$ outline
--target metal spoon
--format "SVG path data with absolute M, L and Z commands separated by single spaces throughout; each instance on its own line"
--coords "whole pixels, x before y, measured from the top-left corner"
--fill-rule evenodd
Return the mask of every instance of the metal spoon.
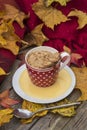
M 75 103 L 70 103 L 57 106 L 54 106 L 46 108 L 41 109 L 35 112 L 32 112 L 28 110 L 24 109 L 19 109 L 21 108 L 15 109 L 14 109 L 13 113 L 15 117 L 19 118 L 23 118 L 26 119 L 31 117 L 37 113 L 41 112 L 45 110 L 51 110 L 57 108 L 62 108 L 69 107 L 75 105 L 80 105 L 82 103 L 80 102 L 73 102 Z

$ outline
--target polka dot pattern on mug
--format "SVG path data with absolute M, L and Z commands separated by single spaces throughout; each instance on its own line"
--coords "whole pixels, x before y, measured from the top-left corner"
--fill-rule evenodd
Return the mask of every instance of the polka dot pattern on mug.
M 52 70 L 44 72 L 37 72 L 33 70 L 29 70 L 30 73 L 29 74 L 30 77 L 32 82 L 37 86 L 41 87 L 45 87 L 50 86 L 55 82 L 58 72 L 56 69 L 56 72 L 53 68 Z

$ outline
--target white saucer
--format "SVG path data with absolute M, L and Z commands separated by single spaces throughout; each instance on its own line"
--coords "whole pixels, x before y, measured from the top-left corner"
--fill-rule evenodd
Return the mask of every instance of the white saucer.
M 17 69 L 13 77 L 12 82 L 13 87 L 16 93 L 22 98 L 28 101 L 30 101 L 36 103 L 44 104 L 56 102 L 61 100 L 68 96 L 73 90 L 75 86 L 76 80 L 75 76 L 73 72 L 70 68 L 70 67 L 67 66 L 63 69 L 67 71 L 67 74 L 68 72 L 71 78 L 70 86 L 68 88 L 63 94 L 57 96 L 57 97 L 44 99 L 40 98 L 42 99 L 35 97 L 34 97 L 30 95 L 23 91 L 23 90 L 20 86 L 19 80 L 21 75 L 23 72 L 24 71 L 26 70 L 26 65 L 25 64 L 23 65 L 19 68 Z M 26 81 L 25 83 L 25 88 L 26 86 Z

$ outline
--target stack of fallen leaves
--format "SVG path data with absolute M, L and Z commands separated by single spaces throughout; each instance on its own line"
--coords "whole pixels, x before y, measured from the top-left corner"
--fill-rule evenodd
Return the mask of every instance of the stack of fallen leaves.
M 80 0 L 37 0 L 29 1 L 21 0 L 16 0 L 22 10 L 27 13 L 29 12 L 30 13 L 30 17 L 27 22 L 28 29 L 32 32 L 36 27 L 40 26 L 40 24 L 43 24 L 42 31 L 43 33 L 49 40 L 43 43 L 43 41 L 41 44 L 40 40 L 38 40 L 38 44 L 41 45 L 51 46 L 55 48 L 59 51 L 63 51 L 65 46 L 69 47 L 71 53 L 75 53 L 73 55 L 75 59 L 75 64 L 79 66 L 79 67 L 84 66 L 85 63 L 87 66 L 87 43 L 86 45 L 87 39 L 87 1 L 85 0 L 83 0 L 83 2 Z M 35 36 L 39 33 L 35 32 Z
M 0 84 L 4 78 L 8 73 L 10 69 L 10 68 L 14 62 L 17 55 L 19 51 L 20 47 L 17 43 L 18 42 L 22 43 L 20 42 L 22 41 L 21 38 L 21 34 L 20 37 L 15 33 L 16 30 L 14 29 L 15 23 L 16 25 L 18 24 L 17 28 L 19 25 L 20 27 L 18 28 L 20 32 L 22 29 L 22 32 L 24 28 L 23 21 L 24 19 L 28 18 L 28 15 L 25 15 L 25 14 L 14 7 L 10 5 L 5 5 L 5 9 L 2 11 L 0 11 Z
M 83 32 L 83 31 L 87 32 L 87 28 L 85 29 L 87 22 L 87 13 L 78 9 L 75 9 L 69 12 L 66 10 L 65 15 L 64 13 L 64 9 L 62 13 L 62 9 L 61 6 L 65 6 L 71 1 L 69 0 L 38 0 L 40 1 L 35 0 L 34 3 L 32 1 L 32 7 L 28 8 L 30 9 L 32 8 L 29 13 L 31 14 L 28 27 L 30 28 L 30 34 L 28 34 L 30 42 L 29 45 L 35 44 L 38 45 L 46 45 L 51 46 L 59 50 L 59 51 L 63 51 L 64 50 L 70 53 L 72 57 L 71 62 L 80 67 L 85 65 L 86 64 L 87 66 L 87 60 L 86 58 L 87 50 L 83 51 L 79 46 L 79 49 L 76 43 L 76 42 L 81 43 L 84 41 L 79 36 L 83 36 L 85 43 L 86 36 Z M 21 34 L 17 35 L 15 32 L 16 27 L 18 27 L 24 29 L 24 25 L 23 23 L 24 19 L 28 18 L 29 16 L 30 15 L 26 15 L 22 12 L 12 6 L 8 5 L 5 5 L 5 9 L 4 11 L 0 11 L 0 82 L 2 81 L 3 77 L 7 75 L 10 69 L 10 67 L 13 63 L 20 49 L 18 42 L 26 44 L 25 46 L 28 46 L 27 42 L 24 42 L 21 38 Z M 13 105 L 19 103 L 19 102 L 9 98 L 9 90 L 6 90 L 6 91 L 0 94 L 0 105 L 1 105 L 6 108 L 6 109 L 0 110 L 0 125 L 10 121 L 10 120 L 13 116 L 12 111 L 13 113 L 13 108 L 7 108 Z M 87 83 L 86 76 L 87 78 L 86 70 L 87 72 L 87 67 L 81 68 L 72 67 L 72 68 L 75 73 L 77 81 L 76 85 L 76 89 L 80 89 L 82 93 L 81 97 L 77 100 L 87 100 L 87 93 L 85 88 Z M 64 116 L 73 116 L 75 113 L 75 106 L 64 109 L 59 109 L 53 110 L 50 112 L 57 113 L 58 113 Z M 24 100 L 22 107 L 28 109 L 32 111 L 35 111 L 41 108 L 45 107 L 45 105 L 35 104 Z M 57 105 L 65 103 L 69 103 L 68 99 L 57 103 L 56 104 Z M 32 121 L 34 117 L 30 118 L 32 119 L 26 120 L 22 120 L 23 123 L 27 123 Z M 48 113 L 45 111 L 34 116 L 42 116 Z M 78 20 L 76 19 L 75 18 L 74 22 L 70 22 L 74 18 L 70 18 L 74 16 L 78 18 Z M 65 27 L 63 23 L 64 23 L 69 26 L 68 31 Z M 32 17 L 31 19 L 32 15 L 35 19 L 38 17 L 39 23 L 36 19 L 36 22 Z M 21 4 L 24 0 L 18 1 L 20 0 L 16 0 Z M 73 27 L 75 30 L 75 32 L 73 32 Z M 79 39 L 76 41 L 75 37 Z M 19 23 L 20 27 L 16 24 Z M 54 104 L 49 104 L 51 105 L 55 105 L 55 102 Z M 32 20 L 37 23 L 32 22 Z M 61 29 L 62 31 L 64 33 L 61 33 Z M 75 53 L 72 53 L 72 49 L 73 51 Z M 82 45 L 80 44 L 80 46 L 84 46 Z M 80 32 L 82 33 L 77 33 Z

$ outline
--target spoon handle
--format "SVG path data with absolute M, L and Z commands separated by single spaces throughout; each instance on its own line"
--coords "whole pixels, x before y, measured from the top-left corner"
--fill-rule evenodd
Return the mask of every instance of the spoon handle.
M 72 103 L 64 104 L 58 106 L 54 106 L 46 108 L 41 109 L 35 112 L 34 114 L 38 112 L 41 112 L 45 110 L 50 110 L 58 108 L 64 108 L 76 105 L 80 105 L 82 103 L 80 102 L 76 102 Z

